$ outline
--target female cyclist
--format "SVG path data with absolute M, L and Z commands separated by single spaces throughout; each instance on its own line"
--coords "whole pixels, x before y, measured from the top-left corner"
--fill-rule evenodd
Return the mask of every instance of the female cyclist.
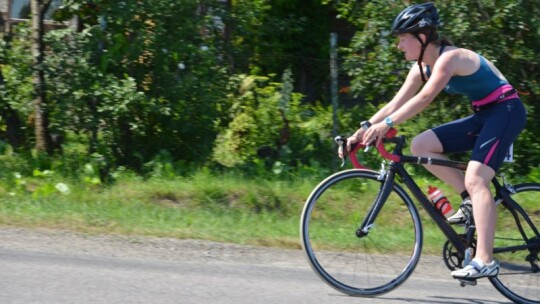
M 471 102 L 473 111 L 472 115 L 427 130 L 415 137 L 411 144 L 411 153 L 417 156 L 443 158 L 443 153 L 472 151 L 466 172 L 441 166 L 425 165 L 429 171 L 452 187 L 464 200 L 460 209 L 453 217 L 449 218 L 449 223 L 459 223 L 464 220 L 462 208 L 472 205 L 477 232 L 477 241 L 475 257 L 470 264 L 450 274 L 456 279 L 474 279 L 498 275 L 499 265 L 492 255 L 496 220 L 496 206 L 489 187 L 490 182 L 501 165 L 510 146 L 524 128 L 526 120 L 526 111 L 515 90 L 501 73 L 489 60 L 470 50 L 453 46 L 448 40 L 440 38 L 437 29 L 439 22 L 438 10 L 432 2 L 409 6 L 395 18 L 391 30 L 399 39 L 397 46 L 404 54 L 406 60 L 415 61 L 408 74 L 405 81 L 393 99 L 367 121 L 361 123 L 361 127 L 348 140 L 349 145 L 358 142 L 366 144 L 376 141 L 380 141 L 388 130 L 414 116 L 430 105 L 438 94 L 444 90 L 448 93 L 465 95 Z

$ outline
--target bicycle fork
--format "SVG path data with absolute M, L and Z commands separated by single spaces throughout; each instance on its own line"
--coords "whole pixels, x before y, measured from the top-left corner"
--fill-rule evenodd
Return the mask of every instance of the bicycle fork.
M 386 201 L 391 193 L 393 189 L 394 184 L 394 178 L 395 174 L 393 170 L 386 171 L 383 166 L 379 176 L 379 180 L 384 180 L 382 183 L 376 198 L 373 204 L 365 217 L 363 222 L 357 230 L 356 235 L 359 239 L 368 235 L 370 230 L 375 226 L 375 220 Z

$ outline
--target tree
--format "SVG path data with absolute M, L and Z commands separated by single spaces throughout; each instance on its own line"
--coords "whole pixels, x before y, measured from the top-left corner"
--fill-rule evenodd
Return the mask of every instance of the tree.
M 281 0 L 276 1 L 262 0 L 241 0 L 228 2 L 227 11 L 223 14 L 225 22 L 226 53 L 234 73 L 245 73 L 263 76 L 274 73 L 281 74 L 287 69 L 291 69 L 295 83 L 295 91 L 304 94 L 304 98 L 311 102 L 323 98 L 326 94 L 326 84 L 328 80 L 328 70 L 329 36 L 331 31 L 333 11 L 329 6 L 322 4 L 320 0 L 299 1 Z
M 60 33 L 55 38 L 51 35 L 49 60 L 47 64 L 48 75 L 54 79 L 56 86 L 48 89 L 50 97 L 60 101 L 55 112 L 56 124 L 71 132 L 77 129 L 73 125 L 86 124 L 78 131 L 85 130 L 91 133 L 92 143 L 101 142 L 97 145 L 112 163 L 142 170 L 145 164 L 165 150 L 179 160 L 187 162 L 204 162 L 211 151 L 212 142 L 216 135 L 216 119 L 224 107 L 222 103 L 226 96 L 228 80 L 227 67 L 221 55 L 219 25 L 215 16 L 218 1 L 173 0 L 112 2 L 99 0 L 91 1 L 71 0 L 64 2 L 65 6 L 59 16 L 77 15 L 87 26 L 82 32 L 74 34 Z M 109 141 L 104 150 L 104 137 Z M 64 113 L 70 113 L 71 118 Z
M 178 164 L 206 165 L 210 159 L 230 161 L 227 166 L 249 167 L 260 162 L 261 152 L 268 151 L 265 162 L 287 164 L 292 168 L 317 163 L 329 166 L 335 153 L 331 138 L 331 111 L 327 109 L 328 56 L 329 33 L 337 23 L 353 23 L 358 31 L 342 52 L 342 75 L 351 78 L 352 95 L 359 104 L 343 103 L 340 110 L 341 130 L 352 129 L 395 93 L 409 66 L 395 47 L 395 38 L 389 34 L 390 21 L 405 6 L 389 0 L 359 1 L 334 1 L 335 8 L 319 1 L 219 0 L 156 0 L 152 1 L 64 0 L 64 7 L 53 15 L 66 20 L 76 14 L 81 21 L 78 31 L 65 30 L 48 32 L 42 37 L 28 35 L 41 33 L 39 13 L 33 27 L 15 26 L 17 32 L 4 48 L 2 74 L 5 80 L 0 86 L 2 117 L 0 131 L 5 132 L 9 110 L 18 120 L 27 148 L 35 136 L 38 151 L 51 151 L 51 133 L 66 135 L 69 140 L 88 145 L 88 155 L 105 163 L 106 169 L 122 166 L 143 170 L 165 155 Z M 531 95 L 524 97 L 531 117 L 529 128 L 533 130 L 540 120 L 532 104 L 540 91 L 538 83 L 538 59 L 534 53 L 538 48 L 539 4 L 533 2 L 473 1 L 460 0 L 438 3 L 444 23 L 443 31 L 459 45 L 477 50 L 497 63 L 511 82 Z M 462 98 L 443 95 L 435 101 L 443 105 L 415 118 L 415 123 L 402 125 L 404 134 L 414 134 L 449 116 L 462 116 L 470 110 Z M 533 133 L 524 133 L 518 146 L 517 157 L 540 161 L 540 157 L 531 151 L 540 144 Z M 34 0 L 35 11 L 43 12 L 50 1 Z M 336 9 L 345 22 L 332 20 Z M 275 75 L 286 75 L 281 83 Z M 31 55 L 27 49 L 34 42 Z M 524 144 L 532 149 L 521 150 Z M 15 119 L 8 125 L 17 126 Z
M 35 95 L 33 104 L 34 108 L 35 146 L 37 152 L 43 152 L 52 153 L 51 149 L 50 136 L 48 129 L 48 114 L 47 107 L 46 84 L 45 73 L 43 68 L 44 58 L 44 44 L 43 40 L 44 32 L 44 24 L 45 14 L 50 6 L 52 0 L 31 0 L 32 24 L 32 47 L 33 65 L 34 69 L 33 76 L 34 93 Z

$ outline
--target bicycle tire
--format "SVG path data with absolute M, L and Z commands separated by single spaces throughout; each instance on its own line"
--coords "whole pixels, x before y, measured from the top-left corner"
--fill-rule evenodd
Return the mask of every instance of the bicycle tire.
M 364 219 L 365 215 L 374 202 L 383 184 L 377 172 L 360 169 L 352 169 L 336 173 L 321 182 L 311 193 L 304 206 L 300 223 L 301 242 L 309 263 L 316 274 L 326 283 L 338 291 L 351 296 L 373 297 L 389 292 L 403 283 L 415 269 L 420 257 L 423 239 L 422 224 L 417 210 L 411 198 L 400 185 L 394 184 L 392 191 L 368 235 L 362 238 L 356 237 L 356 231 Z
M 540 268 L 533 269 L 531 263 L 527 261 L 527 257 L 534 257 L 535 263 L 539 264 L 539 249 L 532 250 L 524 249 L 503 253 L 495 253 L 494 256 L 500 263 L 500 270 L 497 277 L 490 278 L 491 282 L 498 291 L 503 295 L 514 302 L 526 304 L 533 303 L 540 303 Z M 524 239 L 519 232 L 514 219 L 509 210 L 500 204 L 497 211 L 498 216 L 497 221 L 495 239 L 495 252 L 497 252 L 497 248 L 507 246 L 518 246 L 526 243 Z M 540 202 L 540 183 L 528 183 L 514 186 L 515 193 L 511 195 L 512 199 L 518 203 L 529 217 L 537 229 L 540 229 L 540 207 L 537 202 Z M 519 215 L 523 226 L 528 238 L 533 242 L 540 242 L 540 240 L 527 223 L 523 220 L 523 216 Z

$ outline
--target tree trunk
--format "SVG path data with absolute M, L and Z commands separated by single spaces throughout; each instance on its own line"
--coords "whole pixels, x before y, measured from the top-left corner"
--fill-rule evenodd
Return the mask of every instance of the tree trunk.
M 44 44 L 43 40 L 44 30 L 44 19 L 45 13 L 51 4 L 51 0 L 31 0 L 32 24 L 32 46 L 33 66 L 34 70 L 33 75 L 34 97 L 33 105 L 34 109 L 35 139 L 35 147 L 38 153 L 46 152 L 51 153 L 50 143 L 48 131 L 48 120 L 46 106 L 46 88 L 45 75 L 43 67 L 44 57 Z
M 226 49 L 226 54 L 227 60 L 229 64 L 229 70 L 231 73 L 235 73 L 235 61 L 232 52 L 233 47 L 232 43 L 234 27 L 233 8 L 233 4 L 232 0 L 226 0 L 226 9 L 227 13 L 225 18 L 223 21 L 225 26 L 223 30 L 223 38 L 225 43 Z

